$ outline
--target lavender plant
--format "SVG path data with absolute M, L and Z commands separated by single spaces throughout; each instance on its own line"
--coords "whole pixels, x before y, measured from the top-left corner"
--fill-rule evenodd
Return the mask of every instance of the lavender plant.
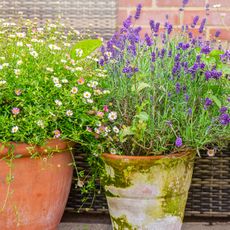
M 138 4 L 136 14 L 127 18 L 123 23 L 123 27 L 113 35 L 106 45 L 101 47 L 101 58 L 99 62 L 108 73 L 105 85 L 111 92 L 107 99 L 106 113 L 102 121 L 104 126 L 110 126 L 101 134 L 107 137 L 105 148 L 111 153 L 129 155 L 157 155 L 177 152 L 189 148 L 200 150 L 205 149 L 214 144 L 223 145 L 230 140 L 229 124 L 230 120 L 229 111 L 230 96 L 229 83 L 230 67 L 229 69 L 230 51 L 224 50 L 221 46 L 217 47 L 215 41 L 219 35 L 219 30 L 211 40 L 206 40 L 203 33 L 207 18 L 201 19 L 196 15 L 189 26 L 183 26 L 180 33 L 173 33 L 173 26 L 166 17 L 166 21 L 163 27 L 163 33 L 159 33 L 160 23 L 153 20 L 149 21 L 151 33 L 141 36 L 142 27 L 136 26 L 141 10 L 141 5 Z M 199 31 L 199 36 L 195 36 L 189 29 L 194 28 Z

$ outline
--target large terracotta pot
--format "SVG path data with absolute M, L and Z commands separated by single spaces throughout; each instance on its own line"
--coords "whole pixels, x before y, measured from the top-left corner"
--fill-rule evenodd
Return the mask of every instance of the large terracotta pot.
M 64 211 L 70 189 L 73 169 L 70 165 L 72 161 L 70 150 L 71 143 L 59 140 L 49 140 L 44 147 L 33 147 L 26 144 L 12 143 L 7 147 L 0 144 L 0 230 L 56 230 Z M 6 157 L 11 151 L 16 156 L 21 158 L 14 159 L 10 165 L 7 161 Z M 41 155 L 31 159 L 31 153 L 34 157 L 37 154 Z M 6 181 L 11 178 L 11 181 Z
M 105 163 L 106 174 L 101 178 L 104 185 L 111 219 L 114 230 L 128 229 L 133 230 L 177 230 L 181 229 L 188 192 L 190 185 L 192 176 L 195 153 L 191 151 L 165 156 L 123 156 L 108 154 L 103 154 L 102 157 Z

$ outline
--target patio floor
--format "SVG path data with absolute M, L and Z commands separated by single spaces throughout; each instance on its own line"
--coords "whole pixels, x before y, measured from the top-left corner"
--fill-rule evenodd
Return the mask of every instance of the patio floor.
M 111 225 L 107 224 L 95 224 L 77 223 L 61 223 L 59 226 L 58 230 L 112 230 L 112 229 Z M 212 223 L 212 225 L 211 225 L 208 223 L 187 223 L 183 224 L 182 230 L 229 230 L 230 228 L 230 222 L 226 223 Z

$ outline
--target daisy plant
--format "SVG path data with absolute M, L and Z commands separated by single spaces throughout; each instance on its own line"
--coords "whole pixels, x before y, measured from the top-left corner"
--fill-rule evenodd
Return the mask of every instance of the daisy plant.
M 57 138 L 74 141 L 83 145 L 93 135 L 87 131 L 87 126 L 95 126 L 99 120 L 98 116 L 89 114 L 95 107 L 99 98 L 106 97 L 109 91 L 102 88 L 99 81 L 105 77 L 104 71 L 98 68 L 97 59 L 92 53 L 95 49 L 101 45 L 101 40 L 97 39 L 90 39 L 87 35 L 83 36 L 77 31 L 67 27 L 60 22 L 52 22 L 48 21 L 44 26 L 40 27 L 35 20 L 20 19 L 13 21 L 0 20 L 0 143 L 15 142 L 24 142 L 30 144 L 42 145 L 48 139 Z

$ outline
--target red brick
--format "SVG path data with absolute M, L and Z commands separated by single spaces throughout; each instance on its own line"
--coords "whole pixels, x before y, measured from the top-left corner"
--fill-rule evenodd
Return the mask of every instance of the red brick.
M 210 10 L 207 20 L 207 25 L 218 26 L 230 25 L 230 13 L 226 11 L 227 12 L 211 11 Z M 205 12 L 203 11 L 185 11 L 184 14 L 184 24 L 192 24 L 193 19 L 197 14 L 200 18 L 198 24 L 201 22 L 202 18 L 206 17 L 205 16 Z M 224 14 L 225 15 L 224 17 L 220 16 Z
M 142 7 L 152 6 L 152 0 L 119 0 L 118 2 L 118 6 L 121 7 L 134 7 L 138 5 L 140 3 L 144 6 Z
M 228 29 L 220 29 L 221 33 L 218 39 L 223 40 L 225 40 L 230 41 L 230 31 L 229 33 L 230 29 L 230 27 L 228 31 Z M 217 30 L 218 29 L 210 29 L 210 33 L 209 31 L 211 37 L 213 38 L 214 37 Z
M 128 15 L 127 10 L 120 10 L 119 8 L 117 16 L 117 25 L 122 25 L 124 20 L 128 17 Z
M 221 7 L 226 7 L 230 8 L 230 1 L 228 0 L 209 0 L 210 7 L 214 7 L 212 6 L 218 4 L 219 5 L 220 3 Z
M 183 0 L 156 0 L 157 6 L 164 7 L 178 7 L 182 6 L 182 4 Z M 204 7 L 205 5 L 205 0 L 189 0 L 188 5 L 187 3 L 186 7 Z
M 161 11 L 153 10 L 143 10 L 141 15 L 136 24 L 141 25 L 147 25 L 149 24 L 149 20 L 152 19 L 156 22 L 160 22 L 161 24 L 161 25 L 165 23 L 166 19 L 166 15 L 168 15 L 169 21 L 171 23 L 175 25 L 178 25 L 179 23 L 179 11 L 175 10 L 176 11 L 172 11 L 160 10 Z M 132 12 L 133 15 L 136 12 Z

